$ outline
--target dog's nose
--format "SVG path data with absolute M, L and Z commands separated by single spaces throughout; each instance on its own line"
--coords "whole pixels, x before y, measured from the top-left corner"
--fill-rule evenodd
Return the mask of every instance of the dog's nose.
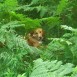
M 42 37 L 39 37 L 39 40 L 42 40 Z

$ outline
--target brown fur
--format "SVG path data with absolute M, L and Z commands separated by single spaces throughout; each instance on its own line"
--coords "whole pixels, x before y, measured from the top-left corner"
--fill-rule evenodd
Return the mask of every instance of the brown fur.
M 43 37 L 44 33 L 43 29 L 42 28 L 38 28 L 36 29 L 30 33 L 28 35 L 28 40 L 27 40 L 29 45 L 36 47 L 40 46 L 40 45 L 42 42 Z

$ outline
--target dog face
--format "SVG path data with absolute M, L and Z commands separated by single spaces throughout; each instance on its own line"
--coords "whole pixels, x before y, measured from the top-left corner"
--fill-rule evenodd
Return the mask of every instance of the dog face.
M 32 37 L 38 41 L 42 41 L 44 33 L 44 32 L 42 28 L 38 28 L 34 30 L 31 34 Z
M 28 34 L 28 40 L 27 40 L 29 45 L 36 47 L 39 47 L 42 42 L 43 38 L 44 32 L 42 28 L 38 28 Z

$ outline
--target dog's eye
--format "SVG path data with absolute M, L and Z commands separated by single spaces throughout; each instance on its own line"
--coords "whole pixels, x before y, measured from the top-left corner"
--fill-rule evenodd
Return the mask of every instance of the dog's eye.
M 37 32 L 34 34 L 39 34 Z
M 41 32 L 42 31 L 38 32 L 41 33 Z

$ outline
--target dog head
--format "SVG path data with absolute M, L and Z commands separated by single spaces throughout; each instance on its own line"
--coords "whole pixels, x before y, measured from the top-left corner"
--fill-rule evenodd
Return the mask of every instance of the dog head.
M 42 28 L 38 28 L 36 29 L 30 33 L 31 36 L 38 41 L 42 41 L 44 33 L 44 32 Z

